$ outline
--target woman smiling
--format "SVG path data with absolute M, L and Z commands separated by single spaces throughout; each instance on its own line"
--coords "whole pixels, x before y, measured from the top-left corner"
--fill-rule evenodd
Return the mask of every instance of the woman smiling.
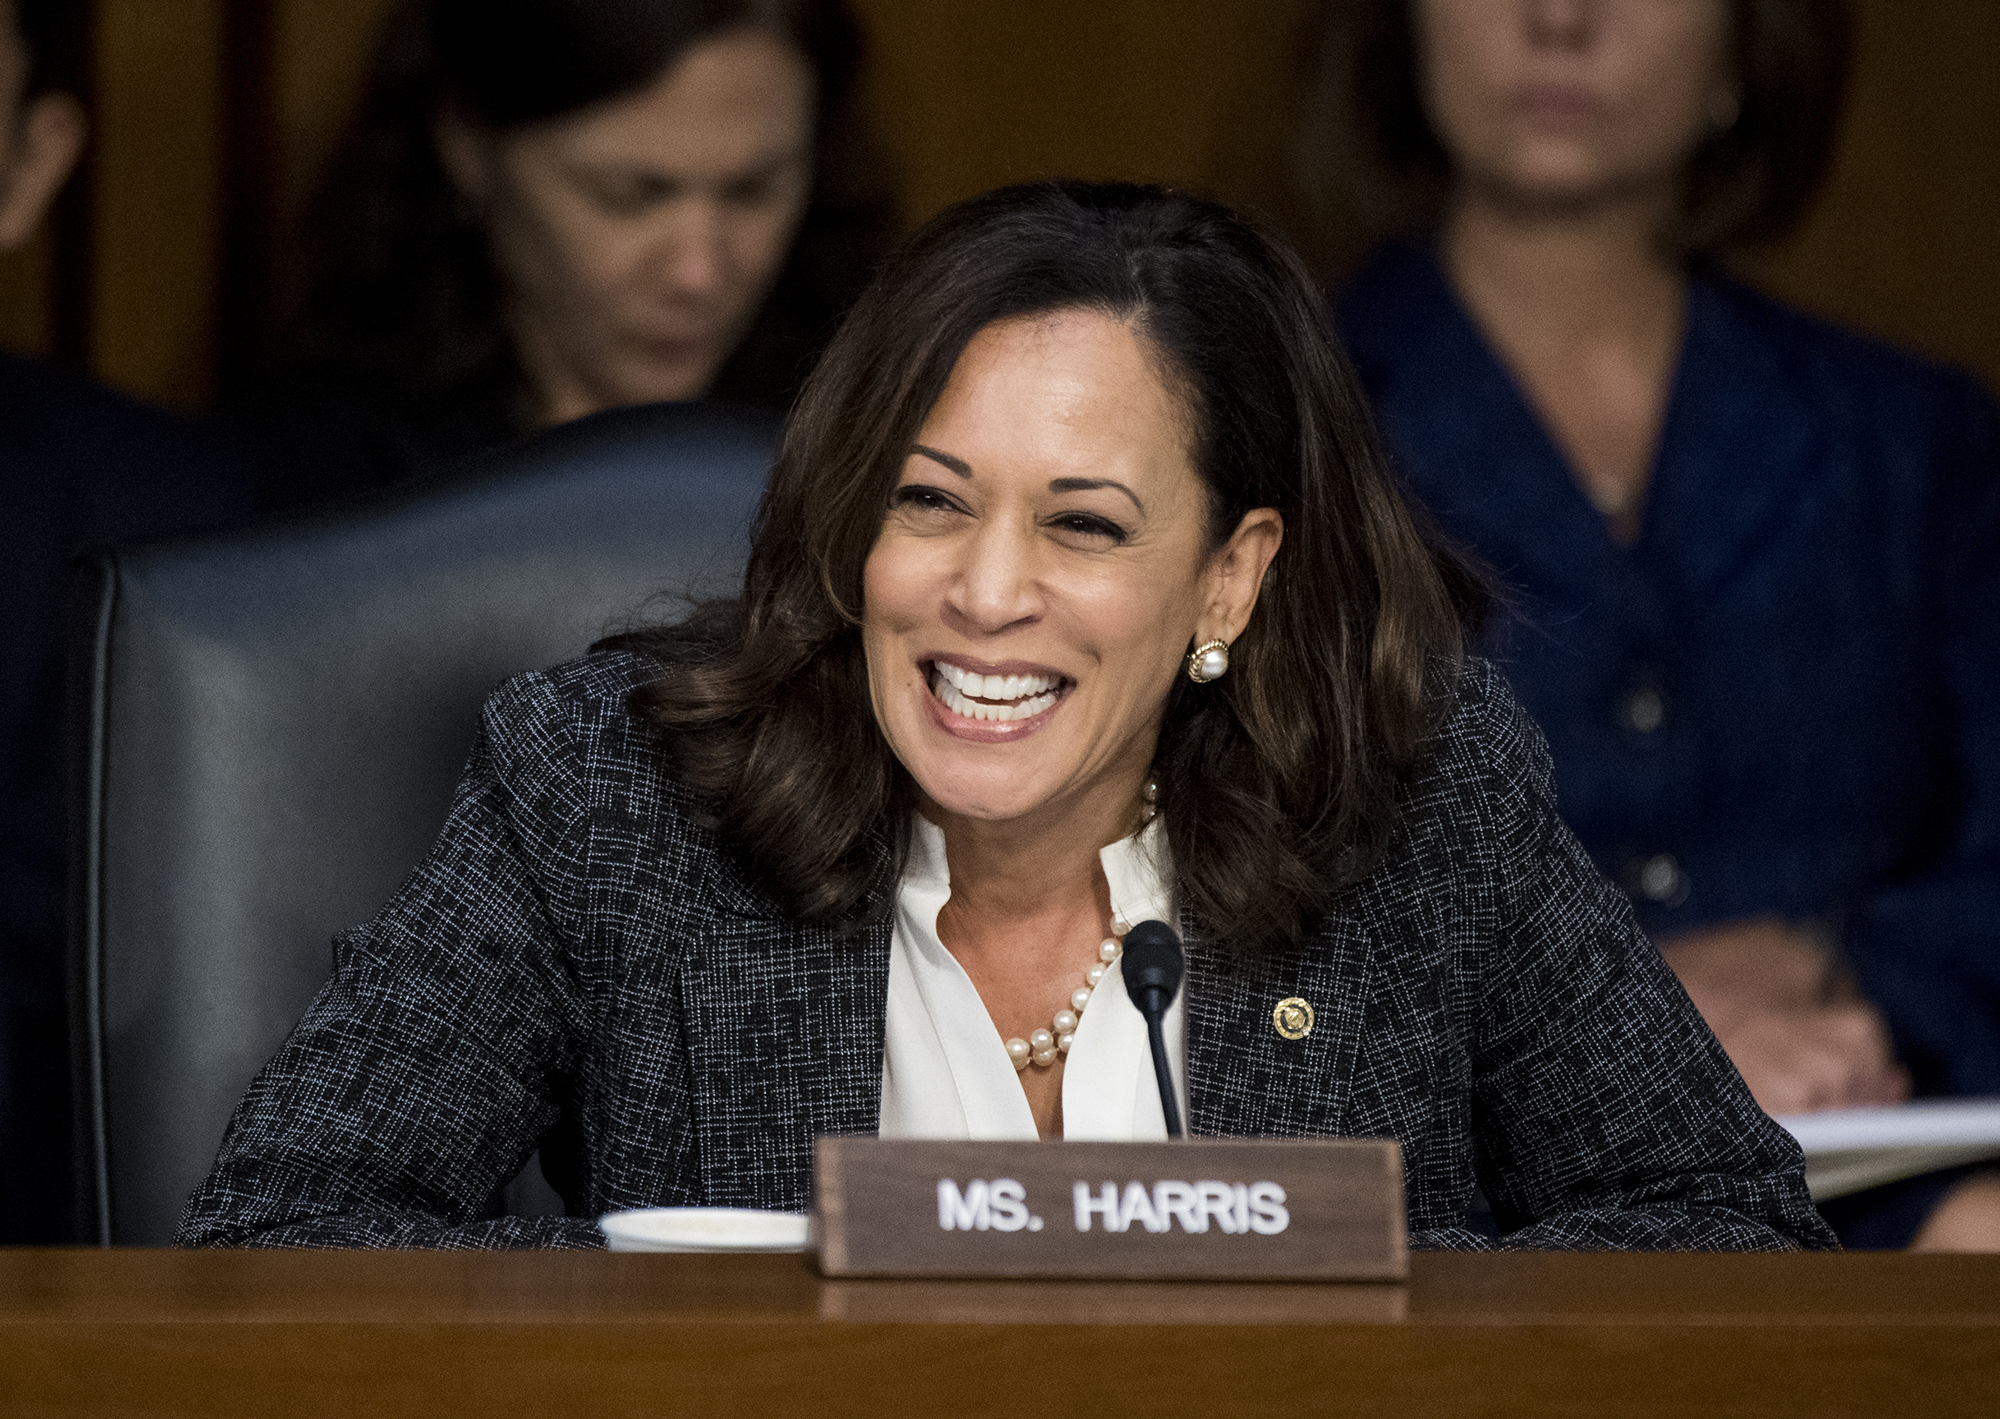
M 246 1098 L 182 1228 L 187 1242 L 444 1245 L 593 1244 L 595 1214 L 645 1204 L 804 1206 L 815 1135 L 1150 1139 L 1166 1133 L 1141 1018 L 1123 991 L 1120 937 L 1141 919 L 1177 920 L 1189 936 L 1187 985 L 1165 1032 L 1193 1134 L 1397 1137 L 1405 1150 L 1408 1218 L 1417 1245 L 1479 1245 L 1462 1224 L 1478 1184 L 1519 1246 L 1823 1246 L 1790 1140 L 1756 1109 L 1688 1001 L 1555 816 L 1541 741 L 1493 672 L 1460 656 L 1453 567 L 1427 548 L 1382 471 L 1311 280 L 1289 251 L 1213 203 L 1133 185 L 1045 184 L 988 194 L 942 214 L 890 261 L 834 341 L 793 414 L 760 514 L 743 596 L 498 692 L 439 847 L 379 917 L 341 940 L 334 978 Z M 571 1217 L 479 1220 L 483 1203 L 538 1145 Z

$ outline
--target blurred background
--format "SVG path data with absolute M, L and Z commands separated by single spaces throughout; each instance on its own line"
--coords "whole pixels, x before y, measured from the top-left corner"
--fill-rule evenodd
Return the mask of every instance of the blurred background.
M 144 399 L 193 412 L 265 352 L 296 275 L 286 260 L 299 215 L 358 100 L 372 42 L 389 0 L 93 0 L 88 81 L 93 140 L 56 217 L 25 250 L 0 257 L 0 346 L 46 357 Z M 1285 228 L 1320 269 L 1336 277 L 1368 241 L 1358 223 L 1309 199 L 1294 155 L 1320 6 L 1312 0 L 854 0 L 869 39 L 866 104 L 896 169 L 905 220 L 918 221 L 952 200 L 1006 181 L 1048 174 L 1171 179 L 1262 211 Z M 1854 84 L 1836 164 L 1817 211 L 1793 239 L 1744 263 L 1744 274 L 1787 301 L 2000 381 L 2000 272 L 1992 240 L 2000 219 L 2000 9 L 1989 0 L 1861 0 Z

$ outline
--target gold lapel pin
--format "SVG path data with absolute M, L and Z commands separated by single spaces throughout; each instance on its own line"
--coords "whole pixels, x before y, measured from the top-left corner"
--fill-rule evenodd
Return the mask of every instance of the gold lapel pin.
M 1272 1016 L 1274 1027 L 1279 1035 L 1288 1040 L 1301 1040 L 1311 1033 L 1315 1019 L 1313 1008 L 1309 1002 L 1299 997 L 1289 997 L 1277 1003 Z

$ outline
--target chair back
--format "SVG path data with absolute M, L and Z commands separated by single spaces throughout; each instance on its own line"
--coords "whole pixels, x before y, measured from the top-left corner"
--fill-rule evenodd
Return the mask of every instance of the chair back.
M 620 625 L 676 614 L 661 594 L 726 593 L 738 585 L 748 528 L 769 464 L 777 428 L 760 417 L 679 404 L 616 411 L 559 428 L 474 466 L 467 475 L 377 504 L 223 535 L 90 554 L 80 561 L 72 697 L 76 749 L 71 952 L 81 1236 L 103 1244 L 170 1244 L 186 1197 L 210 1169 L 233 1107 L 328 976 L 331 937 L 374 914 L 426 852 L 443 822 L 486 695 L 510 674 L 569 658 Z

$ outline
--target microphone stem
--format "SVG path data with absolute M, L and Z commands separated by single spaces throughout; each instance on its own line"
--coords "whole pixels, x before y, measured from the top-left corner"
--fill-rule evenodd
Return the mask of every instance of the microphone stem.
M 1179 1138 L 1183 1136 L 1175 1086 L 1163 1035 L 1163 1010 L 1144 1011 L 1150 1047 L 1155 1069 L 1160 1099 L 1168 1138 Z

